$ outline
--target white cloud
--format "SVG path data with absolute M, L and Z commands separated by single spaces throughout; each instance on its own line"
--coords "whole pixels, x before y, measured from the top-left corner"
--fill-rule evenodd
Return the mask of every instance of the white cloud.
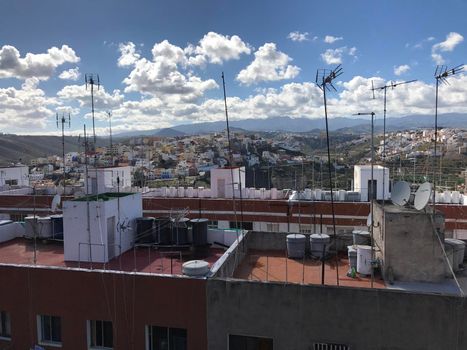
M 34 77 L 41 80 L 47 80 L 53 75 L 57 67 L 65 63 L 77 63 L 80 59 L 75 53 L 73 49 L 66 45 L 62 45 L 62 48 L 53 47 L 47 50 L 47 53 L 33 54 L 28 52 L 24 57 L 20 57 L 20 53 L 14 46 L 6 45 L 0 49 L 0 78 L 9 78 L 26 79 Z
M 309 33 L 308 32 L 304 32 L 302 33 L 298 31 L 293 31 L 295 32 L 290 32 L 287 37 L 289 39 L 296 42 L 300 42 L 309 40 L 308 35 L 309 37 Z
M 77 101 L 81 107 L 91 108 L 91 94 L 89 88 L 88 90 L 84 84 L 82 85 L 70 85 L 66 86 L 57 92 L 57 96 L 62 100 L 67 101 Z M 104 109 L 106 110 L 118 107 L 124 100 L 124 95 L 121 94 L 119 90 L 115 90 L 111 93 L 107 93 L 104 87 L 100 85 L 100 88 L 94 90 L 94 104 L 96 109 Z
M 183 49 L 165 40 L 159 43 L 156 43 L 152 49 L 152 60 L 141 58 L 137 59 L 133 64 L 133 69 L 122 82 L 127 85 L 124 92 L 138 92 L 142 94 L 156 95 L 165 100 L 170 100 L 188 102 L 194 101 L 202 96 L 207 90 L 219 87 L 213 79 L 204 80 L 190 72 L 184 72 L 186 66 L 188 62 Z
M 405 64 L 404 65 L 396 66 L 394 66 L 394 74 L 398 76 L 399 76 L 409 71 L 411 67 L 409 65 Z
M 357 51 L 357 47 L 353 47 L 349 48 L 345 46 L 342 47 L 334 49 L 327 49 L 325 52 L 321 54 L 321 58 L 326 64 L 331 65 L 336 64 L 340 64 L 343 62 L 343 58 L 345 54 L 352 56 L 356 61 L 358 58 L 356 55 Z
M 301 68 L 288 64 L 293 60 L 286 54 L 277 50 L 275 43 L 266 43 L 255 52 L 255 59 L 244 69 L 240 71 L 236 78 L 239 81 L 243 84 L 249 85 L 264 81 L 275 81 L 295 78 L 299 73 Z
M 226 61 L 235 59 L 238 60 L 242 54 L 251 54 L 251 49 L 247 43 L 243 42 L 239 36 L 235 35 L 230 37 L 213 32 L 209 32 L 200 40 L 197 46 L 189 45 L 184 49 L 185 53 L 188 57 L 189 64 L 194 65 L 205 65 L 206 63 L 221 64 Z
M 455 32 L 451 32 L 446 36 L 446 40 L 435 44 L 432 47 L 432 58 L 438 65 L 446 63 L 444 59 L 440 52 L 449 52 L 453 51 L 455 47 L 461 43 L 464 39 L 462 35 Z
M 324 39 L 322 40 L 326 43 L 331 44 L 337 41 L 342 40 L 343 40 L 343 37 L 337 37 L 329 35 L 326 35 Z
M 74 67 L 76 68 L 69 69 L 62 72 L 59 76 L 60 79 L 67 80 L 71 80 L 75 81 L 79 79 L 80 75 L 81 75 L 79 71 L 79 67 Z
M 120 67 L 125 67 L 134 65 L 140 58 L 140 54 L 136 51 L 136 45 L 132 42 L 129 42 L 125 43 L 120 43 L 119 46 L 120 56 L 118 59 L 117 65 Z
M 20 89 L 12 87 L 4 88 L 0 88 L 0 120 L 3 130 L 8 130 L 20 132 L 32 131 L 36 129 L 43 129 L 47 123 L 47 119 L 54 116 L 54 112 L 50 108 L 60 103 L 57 100 L 46 96 L 44 91 L 36 87 L 40 81 L 36 78 L 30 78 L 25 80 Z

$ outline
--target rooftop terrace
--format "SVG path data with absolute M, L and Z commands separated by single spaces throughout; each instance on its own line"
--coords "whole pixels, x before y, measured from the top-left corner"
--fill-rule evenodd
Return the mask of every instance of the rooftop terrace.
M 67 267 L 93 269 L 100 269 L 131 272 L 139 272 L 159 274 L 167 274 L 182 275 L 182 264 L 187 261 L 194 259 L 188 251 L 165 251 L 157 249 L 153 247 L 136 247 L 113 259 L 107 264 L 98 263 L 76 262 L 64 261 L 64 251 L 63 244 L 59 242 L 49 241 L 45 242 L 38 240 L 36 248 L 36 265 L 60 267 Z M 0 244 L 0 263 L 26 265 L 34 265 L 34 241 L 29 239 L 17 238 Z M 225 249 L 215 248 L 210 248 L 206 250 L 206 255 L 203 259 L 212 265 L 217 259 L 223 255 Z

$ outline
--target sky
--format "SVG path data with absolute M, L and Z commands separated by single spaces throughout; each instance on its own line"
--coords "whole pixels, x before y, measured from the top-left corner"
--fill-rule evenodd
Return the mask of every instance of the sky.
M 345 73 L 335 81 L 336 91 L 329 94 L 329 117 L 336 117 L 371 111 L 382 114 L 382 93 L 372 94 L 371 87 L 409 80 L 418 81 L 388 91 L 388 117 L 395 117 L 412 114 L 434 114 L 434 72 L 437 65 L 445 65 L 450 68 L 467 62 L 467 20 L 467 0 L 429 0 L 394 1 L 372 0 L 285 1 L 165 0 L 84 0 L 78 1 L 60 0 L 1 0 L 2 22 L 0 29 L 0 132 L 23 134 L 57 134 L 56 113 L 71 115 L 70 135 L 82 133 L 83 124 L 92 129 L 90 87 L 85 85 L 85 74 L 99 75 L 100 86 L 95 88 L 96 131 L 97 135 L 107 135 L 109 130 L 108 112 L 112 115 L 113 133 L 169 127 L 173 125 L 225 120 L 221 75 L 224 71 L 229 115 L 231 119 L 265 118 L 279 116 L 323 118 L 322 93 L 315 83 L 317 69 L 332 69 L 341 64 Z M 463 73 L 449 78 L 449 83 L 440 87 L 440 113 L 467 113 L 467 75 Z

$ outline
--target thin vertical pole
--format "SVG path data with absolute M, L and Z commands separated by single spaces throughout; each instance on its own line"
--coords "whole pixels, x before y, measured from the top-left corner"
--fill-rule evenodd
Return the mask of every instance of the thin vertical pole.
M 326 92 L 326 87 L 324 77 L 323 79 L 323 91 L 325 115 L 326 133 L 327 148 L 328 166 L 329 182 L 331 197 L 332 222 L 333 228 L 334 238 L 336 242 L 336 268 L 337 286 L 339 286 L 339 276 L 338 265 L 339 261 L 338 252 L 337 242 L 338 238 L 336 232 L 335 216 L 334 203 L 333 189 L 332 178 L 331 159 L 330 152 L 329 129 L 328 124 L 327 105 Z
M 436 176 L 437 154 L 437 134 L 438 104 L 438 98 L 439 84 L 439 80 L 437 77 L 436 81 L 435 106 L 435 120 L 434 141 L 434 147 L 433 168 L 433 192 L 432 196 L 433 212 L 433 222 L 435 218 L 436 203 L 435 201 L 436 187 Z
M 370 204 L 371 226 L 370 230 L 371 236 L 371 257 L 372 261 L 371 272 L 371 288 L 373 288 L 374 276 L 373 264 L 374 258 L 374 238 L 373 234 L 374 228 L 374 201 L 376 197 L 374 190 L 374 118 L 375 114 L 373 111 L 371 114 L 371 176 L 370 199 Z

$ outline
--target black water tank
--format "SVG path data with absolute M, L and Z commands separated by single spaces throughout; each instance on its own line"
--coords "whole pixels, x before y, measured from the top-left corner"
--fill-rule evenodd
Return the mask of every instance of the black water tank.
M 187 218 L 182 218 L 178 220 L 172 219 L 171 227 L 172 233 L 172 244 L 177 245 L 184 245 L 188 244 L 188 225 L 189 219 Z
M 135 242 L 138 243 L 154 243 L 155 241 L 153 230 L 154 217 L 141 217 L 136 219 L 136 235 Z
M 200 219 L 192 219 L 190 222 L 192 226 L 193 241 L 193 245 L 198 246 L 202 246 L 207 245 L 207 237 L 208 223 L 208 219 L 202 218 L 198 218 Z
M 155 219 L 154 224 L 155 234 L 157 238 L 157 243 L 161 245 L 171 245 L 172 243 L 171 230 L 171 219 L 168 217 L 160 217 Z

